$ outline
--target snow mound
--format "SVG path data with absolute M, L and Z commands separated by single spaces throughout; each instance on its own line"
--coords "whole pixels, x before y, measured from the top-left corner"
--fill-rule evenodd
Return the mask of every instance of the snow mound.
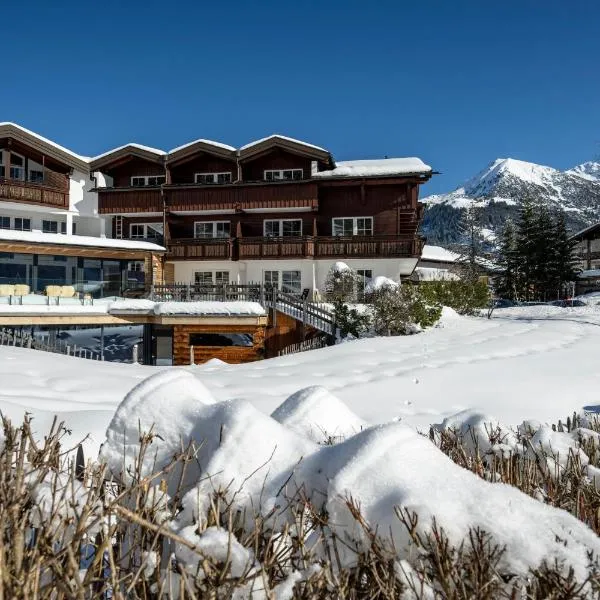
M 437 430 L 459 438 L 464 446 L 472 453 L 502 455 L 507 456 L 518 449 L 518 441 L 514 432 L 502 424 L 495 418 L 475 410 L 467 409 L 447 418 L 439 425 L 433 427 Z
M 588 563 L 587 552 L 600 552 L 600 539 L 585 525 L 567 512 L 541 503 L 511 486 L 487 482 L 455 464 L 426 438 L 402 424 L 391 423 L 365 430 L 339 445 L 323 448 L 299 467 L 306 483 L 313 473 L 311 489 L 318 489 L 312 501 L 325 494 L 324 506 L 339 535 L 359 541 L 365 550 L 369 545 L 369 541 L 350 513 L 346 500 L 351 498 L 358 504 L 367 523 L 377 527 L 382 536 L 390 535 L 400 559 L 411 559 L 409 536 L 396 515 L 395 507 L 419 514 L 417 530 L 422 535 L 431 531 L 432 519 L 447 533 L 451 544 L 459 545 L 469 530 L 478 527 L 492 535 L 495 543 L 507 546 L 503 560 L 508 571 L 524 575 L 529 568 L 539 566 L 542 561 L 563 560 L 574 567 L 577 578 L 586 578 Z M 354 552 L 340 547 L 343 564 L 353 564 L 356 559 Z
M 359 431 L 365 426 L 365 422 L 352 412 L 344 403 L 322 386 L 312 386 L 300 390 L 289 397 L 272 413 L 271 417 L 283 425 L 297 432 L 318 443 L 349 437 Z
M 224 302 L 214 301 L 199 301 L 197 302 L 170 302 L 156 303 L 154 307 L 154 313 L 158 315 L 178 315 L 182 314 L 195 315 L 240 315 L 263 316 L 266 314 L 264 308 L 257 302 L 235 301 Z
M 142 381 L 127 394 L 117 409 L 107 429 L 106 438 L 100 452 L 100 457 L 106 460 L 109 468 L 114 474 L 127 473 L 135 466 L 140 450 L 140 434 L 151 432 L 156 435 L 143 457 L 140 467 L 142 476 L 147 476 L 160 470 L 170 463 L 174 455 L 180 451 L 190 441 L 193 428 L 204 407 L 214 402 L 212 395 L 200 381 L 187 371 L 174 369 L 159 372 Z
M 331 271 L 335 273 L 341 273 L 347 271 L 351 271 L 352 269 L 345 263 L 341 261 L 337 261 L 339 262 L 335 262 L 333 266 L 331 267 Z
M 365 293 L 372 293 L 384 289 L 394 289 L 398 288 L 400 284 L 389 278 L 384 276 L 376 276 L 367 283 L 365 287 Z

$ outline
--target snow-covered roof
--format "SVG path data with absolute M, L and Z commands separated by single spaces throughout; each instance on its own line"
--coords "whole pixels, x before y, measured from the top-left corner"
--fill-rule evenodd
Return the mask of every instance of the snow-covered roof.
M 205 316 L 264 316 L 266 313 L 263 307 L 257 302 L 233 301 L 226 302 L 216 301 L 176 302 L 158 302 L 142 299 L 119 299 L 108 306 L 108 312 L 113 313 L 146 312 L 164 316 L 174 315 Z
M 157 252 L 164 252 L 166 248 L 150 242 L 114 239 L 89 236 L 46 233 L 0 229 L 0 241 L 13 241 L 38 244 L 67 245 L 72 246 L 81 246 L 103 248 L 112 248 L 134 250 L 141 250 Z
M 167 154 L 166 152 L 160 149 L 155 148 L 135 143 L 128 143 L 88 159 L 90 163 L 101 159 L 121 151 L 129 148 L 141 150 L 145 152 L 148 152 L 157 156 L 163 156 Z
M 22 126 L 12 122 L 0 122 L 0 138 L 4 135 L 17 135 L 21 134 L 25 139 L 20 140 L 25 142 L 26 140 L 38 142 L 40 144 L 58 152 L 61 155 L 65 155 L 75 161 L 71 166 L 82 168 L 90 159 L 89 157 L 77 154 L 70 150 Z
M 301 145 L 317 150 L 324 152 L 328 152 L 328 150 L 318 146 L 296 139 L 282 135 L 278 134 L 272 134 L 270 136 L 256 140 L 245 145 L 239 148 L 240 152 L 248 149 L 268 141 L 278 139 Z
M 585 270 L 578 274 L 578 278 L 580 279 L 593 278 L 600 278 L 600 269 L 592 269 L 588 270 Z
M 454 263 L 459 258 L 458 254 L 450 251 L 442 247 L 429 245 L 425 244 L 423 248 L 421 259 L 423 261 L 430 261 L 449 262 Z
M 203 144 L 230 151 L 235 153 L 236 148 L 232 146 L 219 142 L 211 140 L 200 138 L 187 143 L 172 149 L 167 153 L 170 155 L 185 149 L 191 146 L 198 144 Z
M 333 177 L 367 177 L 384 176 L 422 174 L 428 174 L 432 172 L 432 168 L 424 163 L 421 159 L 414 157 L 409 157 L 405 158 L 393 158 L 370 160 L 338 161 L 334 169 L 314 173 L 313 176 L 322 178 Z

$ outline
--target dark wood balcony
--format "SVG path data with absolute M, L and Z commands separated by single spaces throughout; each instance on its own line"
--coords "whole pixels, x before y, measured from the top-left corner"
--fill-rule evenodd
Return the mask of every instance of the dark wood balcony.
M 169 241 L 167 258 L 177 260 L 187 259 L 202 260 L 221 260 L 225 259 L 240 260 L 267 259 L 299 259 L 308 257 L 321 258 L 396 258 L 420 257 L 423 241 L 417 238 L 400 238 L 396 236 L 382 236 L 320 237 L 304 236 L 302 237 L 255 237 L 223 239 L 204 238 L 194 239 L 178 239 Z
M 240 259 L 297 258 L 310 257 L 314 256 L 314 238 L 306 236 L 304 237 L 252 237 L 240 238 L 237 240 L 238 246 L 238 255 Z
M 168 210 L 175 212 L 188 212 L 201 211 L 269 209 L 274 210 L 295 208 L 314 209 L 318 207 L 318 197 L 317 184 L 312 181 L 300 181 L 296 182 L 268 182 L 222 185 L 195 185 L 165 186 Z
M 346 237 L 316 237 L 315 251 L 315 258 L 328 258 L 332 257 L 347 258 L 355 258 L 372 257 L 383 258 L 406 257 L 420 257 L 421 240 L 413 238 L 402 238 L 395 236 L 350 236 Z
M 179 260 L 185 259 L 206 260 L 225 260 L 233 258 L 233 251 L 234 239 L 226 238 L 191 238 L 189 239 L 183 239 L 171 240 L 167 245 L 167 258 Z
M 153 188 L 98 188 L 98 205 L 100 214 L 125 214 L 148 213 L 163 213 L 163 204 L 161 198 L 160 188 Z
M 0 199 L 6 201 L 20 202 L 65 209 L 69 209 L 69 192 L 66 183 L 66 179 L 64 185 L 55 185 L 50 182 L 43 182 L 39 183 L 15 179 L 0 178 Z

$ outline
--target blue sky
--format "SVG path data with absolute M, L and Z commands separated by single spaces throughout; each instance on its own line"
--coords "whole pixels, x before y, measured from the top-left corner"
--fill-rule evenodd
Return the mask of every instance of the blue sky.
M 422 194 L 449 191 L 497 157 L 511 157 L 566 168 L 600 155 L 600 3 L 595 0 L 506 0 L 502 2 L 448 0 L 298 1 L 231 0 L 224 2 L 130 0 L 90 2 L 32 0 L 26 4 L 11 2 L 2 7 L 4 66 L 0 87 L 0 120 L 13 120 L 83 154 L 96 154 L 130 141 L 167 149 L 202 136 L 238 146 L 271 133 L 282 133 L 327 147 L 338 160 L 417 155 L 443 173 L 423 188 Z

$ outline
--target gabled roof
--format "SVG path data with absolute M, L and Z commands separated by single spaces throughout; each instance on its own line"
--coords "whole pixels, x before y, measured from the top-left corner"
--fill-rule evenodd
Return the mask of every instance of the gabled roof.
M 289 137 L 277 134 L 272 135 L 252 142 L 243 146 L 239 150 L 239 155 L 242 160 L 276 147 L 281 147 L 294 153 L 309 157 L 322 162 L 333 165 L 333 159 L 329 151 L 323 148 Z
M 12 122 L 0 122 L 0 138 L 7 137 L 18 141 L 24 145 L 29 147 L 57 161 L 80 171 L 87 173 L 89 169 L 88 164 L 89 158 L 75 153 L 38 134 Z
M 581 230 L 574 234 L 570 238 L 571 240 L 584 239 L 587 235 L 591 235 L 600 232 L 600 222 L 597 222 L 592 225 L 585 228 L 585 229 Z
M 167 153 L 162 150 L 134 143 L 129 143 L 89 159 L 89 167 L 91 171 L 95 171 L 125 157 L 131 156 L 135 156 L 143 159 L 162 163 Z
M 211 140 L 203 139 L 198 139 L 170 150 L 168 154 L 167 162 L 172 163 L 192 155 L 200 151 L 230 159 L 235 160 L 237 153 L 236 149 L 232 146 Z

